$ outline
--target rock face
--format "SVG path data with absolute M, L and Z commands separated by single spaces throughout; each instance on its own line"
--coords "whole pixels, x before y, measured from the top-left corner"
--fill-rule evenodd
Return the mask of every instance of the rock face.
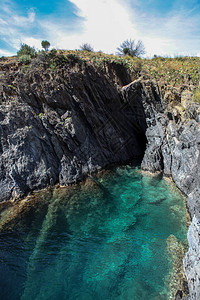
M 200 299 L 200 210 L 200 126 L 199 122 L 200 118 L 199 104 L 192 103 L 191 92 L 184 90 L 179 96 L 183 103 L 183 105 L 174 108 L 171 102 L 169 106 L 165 101 L 170 97 L 174 98 L 173 100 L 177 105 L 177 93 L 172 89 L 171 94 L 169 90 L 164 94 L 162 94 L 162 89 L 151 89 L 151 96 L 143 101 L 143 105 L 145 113 L 147 126 L 146 135 L 147 141 L 147 145 L 143 160 L 141 165 L 142 169 L 152 172 L 163 172 L 164 175 L 171 176 L 179 189 L 188 196 L 188 208 L 193 219 L 188 234 L 189 250 L 184 260 L 184 268 L 190 292 L 190 299 L 195 300 Z M 133 83 L 129 85 L 129 98 L 133 96 L 131 87 Z M 184 103 L 188 102 L 188 106 Z
M 109 69 L 109 73 L 97 70 L 94 66 L 85 63 L 81 64 L 72 62 L 54 70 L 48 69 L 41 64 L 31 67 L 26 73 L 19 70 L 7 71 L 7 79 L 2 80 L 0 92 L 0 135 L 1 139 L 0 148 L 0 191 L 0 201 L 5 201 L 11 198 L 22 197 L 31 191 L 59 183 L 62 186 L 80 181 L 87 175 L 113 163 L 122 163 L 134 158 L 142 159 L 146 145 L 145 131 L 147 126 L 143 103 L 147 100 L 152 103 L 159 100 L 156 92 L 157 86 L 147 79 L 136 80 L 132 85 L 121 89 L 119 85 L 127 84 L 130 79 L 126 69 L 116 72 L 116 66 Z
M 62 58 L 58 67 L 49 65 L 41 56 L 40 61 L 36 60 L 26 69 L 22 70 L 20 65 L 14 64 L 9 68 L 0 64 L 0 174 L 0 202 L 24 196 L 29 192 L 58 183 L 62 186 L 80 181 L 86 176 L 108 165 L 115 163 L 123 163 L 134 158 L 142 160 L 142 169 L 153 172 L 158 171 L 172 177 L 177 186 L 188 196 L 188 206 L 193 220 L 188 233 L 189 250 L 184 260 L 185 273 L 188 280 L 191 299 L 200 299 L 200 196 L 200 124 L 200 112 L 198 104 L 191 104 L 192 90 L 183 89 L 180 93 L 177 89 L 164 88 L 158 85 L 146 76 L 140 78 L 130 83 L 133 79 L 126 69 L 113 63 L 101 70 L 86 62 L 81 62 L 74 58 L 63 65 Z M 183 103 L 181 109 L 169 107 L 168 103 L 179 104 Z M 184 112 L 187 118 L 179 117 Z
M 153 123 L 147 121 L 148 126 L 146 133 L 148 142 L 146 151 L 142 163 L 142 168 L 151 172 L 161 171 L 166 175 L 171 176 L 179 189 L 185 193 L 188 197 L 188 207 L 192 218 L 192 223 L 189 229 L 188 234 L 189 250 L 184 259 L 184 268 L 190 292 L 190 298 L 195 300 L 200 299 L 200 129 L 198 109 L 196 108 L 197 104 L 190 104 L 187 113 L 190 113 L 190 119 L 184 122 L 181 118 L 177 118 L 177 113 L 175 113 L 168 111 L 168 107 L 165 107 L 164 113 L 157 112 Z M 191 115 L 190 111 L 195 111 L 195 113 Z
M 184 261 L 184 268 L 190 291 L 191 299 L 196 299 L 194 300 L 200 299 L 200 223 L 194 214 L 194 216 L 192 222 L 192 223 L 189 228 L 188 235 L 187 234 L 189 245 L 189 250 L 186 254 Z

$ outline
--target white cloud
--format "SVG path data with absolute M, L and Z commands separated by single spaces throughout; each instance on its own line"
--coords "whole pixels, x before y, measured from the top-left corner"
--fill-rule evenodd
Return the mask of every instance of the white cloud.
M 185 54 L 188 55 L 195 54 L 194 52 L 200 47 L 195 38 L 195 29 L 198 28 L 199 20 L 198 16 L 190 15 L 192 11 L 183 10 L 177 11 L 172 11 L 167 15 L 163 17 L 158 17 L 147 12 L 139 13 L 138 9 L 139 1 L 127 1 L 125 4 L 123 0 L 89 0 L 85 1 L 79 0 L 70 0 L 77 8 L 75 13 L 82 18 L 82 28 L 74 32 L 70 32 L 70 28 L 63 25 L 50 22 L 41 22 L 41 26 L 46 30 L 47 34 L 50 32 L 49 39 L 52 40 L 57 48 L 68 49 L 76 49 L 83 43 L 90 43 L 97 51 L 101 50 L 107 53 L 115 53 L 117 48 L 124 40 L 132 38 L 137 40 L 140 39 L 144 42 L 147 56 L 153 56 L 154 54 L 163 55 Z M 191 49 L 193 48 L 193 54 Z
M 32 47 L 36 47 L 34 48 L 39 49 L 43 48 L 41 46 L 41 39 L 37 39 L 32 37 L 24 37 L 23 39 L 23 43 L 27 44 Z
M 0 56 L 11 56 L 14 54 L 11 52 L 6 50 L 0 49 Z
M 2 41 L 4 41 L 7 46 L 11 49 L 11 48 L 15 49 L 19 49 L 21 43 L 25 42 L 27 40 L 33 40 L 33 38 L 28 37 L 26 32 L 32 27 L 35 21 L 35 12 L 31 9 L 27 12 L 26 16 L 17 14 L 15 8 L 13 1 L 8 0 L 7 1 L 3 1 L 0 13 L 0 36 Z M 0 55 L 11 55 L 16 54 L 16 51 L 13 52 L 2 49 L 0 49 L 1 53 Z
M 86 2 L 84 4 L 82 0 L 70 0 L 76 5 L 77 5 L 81 12 L 81 16 L 85 18 L 85 22 L 84 27 L 85 31 L 82 37 L 82 42 L 88 42 L 95 45 L 96 49 L 101 49 L 107 52 L 113 52 L 120 44 L 125 39 L 131 37 L 138 38 L 138 33 L 132 21 L 131 22 L 131 17 L 128 11 L 119 1 L 115 0 L 89 0 Z
M 7 22 L 1 18 L 0 19 L 0 25 L 7 25 Z
M 31 12 L 28 12 L 28 16 L 26 17 L 22 16 L 14 15 L 12 19 L 14 20 L 12 21 L 16 24 L 15 25 L 22 27 L 20 26 L 30 26 L 35 20 L 35 13 L 33 11 L 29 11 Z
M 82 28 L 79 28 L 79 31 L 70 33 L 70 28 L 64 29 L 60 25 L 49 22 L 41 22 L 41 27 L 45 28 L 46 31 L 51 33 L 49 36 L 58 48 L 63 48 L 72 49 L 79 48 L 81 43 L 89 43 L 94 46 L 95 50 L 101 50 L 108 53 L 112 53 L 115 52 L 117 47 L 126 39 L 131 37 L 138 38 L 139 36 L 134 24 L 132 23 L 128 9 L 117 0 L 89 0 L 85 1 L 79 0 L 70 0 L 78 9 L 75 13 L 83 19 L 82 24 Z
M 200 21 L 199 16 L 194 10 L 172 10 L 168 15 L 162 16 L 154 15 L 141 9 L 142 4 L 141 0 L 114 0 L 69 0 L 76 7 L 74 14 L 78 17 L 75 19 L 67 19 L 64 15 L 59 19 L 55 15 L 39 17 L 31 8 L 26 15 L 17 13 L 14 8 L 12 0 L 3 0 L 2 11 L 0 11 L 0 36 L 5 42 L 14 48 L 18 49 L 21 43 L 26 43 L 38 49 L 41 49 L 41 40 L 46 39 L 50 41 L 52 47 L 63 49 L 78 49 L 82 43 L 90 43 L 96 51 L 101 50 L 107 53 L 115 53 L 117 48 L 125 39 L 141 39 L 144 43 L 147 52 L 147 56 L 160 55 L 171 55 L 178 54 L 195 55 L 199 52 L 200 46 L 200 40 L 196 38 L 199 33 L 196 29 L 200 28 Z M 38 35 L 34 34 L 34 28 L 37 29 Z

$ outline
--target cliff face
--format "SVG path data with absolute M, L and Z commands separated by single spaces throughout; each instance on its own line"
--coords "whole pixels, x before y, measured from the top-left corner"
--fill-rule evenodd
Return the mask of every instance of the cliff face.
M 192 299 L 199 299 L 200 284 L 199 280 L 200 268 L 200 185 L 200 117 L 198 104 L 186 104 L 193 92 L 184 88 L 179 92 L 175 89 L 159 86 L 145 75 L 130 83 L 134 79 L 125 68 L 114 63 L 105 65 L 103 70 L 85 62 L 72 59 L 66 63 L 52 68 L 42 57 L 32 62 L 28 69 L 22 70 L 21 66 L 16 64 L 10 66 L 0 65 L 0 135 L 1 139 L 0 148 L 0 201 L 5 201 L 11 199 L 25 196 L 28 192 L 56 184 L 65 185 L 81 181 L 86 176 L 112 163 L 122 163 L 135 158 L 142 161 L 142 169 L 153 172 L 158 171 L 172 177 L 177 186 L 188 196 L 188 206 L 193 220 L 188 233 L 189 249 L 184 261 L 185 274 L 187 278 Z M 168 104 L 173 100 L 175 104 L 183 102 L 185 118 L 180 117 L 182 112 Z
M 146 142 L 145 132 L 147 127 L 143 103 L 146 99 L 158 101 L 158 99 L 154 99 L 153 92 L 157 88 L 148 80 L 135 81 L 131 88 L 131 98 L 128 94 L 129 89 L 119 87 L 132 80 L 125 68 L 120 68 L 114 64 L 109 67 L 109 71 L 100 71 L 88 63 L 71 62 L 63 66 L 59 66 L 56 70 L 52 70 L 41 63 L 37 65 L 32 64 L 28 71 L 23 71 L 19 68 L 6 70 L 5 75 L 1 76 L 0 119 L 0 134 L 1 138 L 0 151 L 0 191 L 0 202 L 12 198 L 21 197 L 33 190 L 56 184 L 64 185 L 74 183 L 81 180 L 87 175 L 113 163 L 120 163 L 134 158 L 141 159 L 145 150 Z
M 200 298 L 200 129 L 198 109 L 195 103 L 193 108 L 191 104 L 190 105 L 185 112 L 190 115 L 190 119 L 186 121 L 178 117 L 177 110 L 169 111 L 169 107 L 166 106 L 163 114 L 158 113 L 155 115 L 154 124 L 150 124 L 146 132 L 148 142 L 146 151 L 142 163 L 142 168 L 151 172 L 161 171 L 166 175 L 172 177 L 178 188 L 184 192 L 188 197 L 187 203 L 192 219 L 192 223 L 189 228 L 188 235 L 189 249 L 184 260 L 184 268 L 190 292 L 191 299 L 196 300 Z M 195 110 L 195 114 L 190 112 Z

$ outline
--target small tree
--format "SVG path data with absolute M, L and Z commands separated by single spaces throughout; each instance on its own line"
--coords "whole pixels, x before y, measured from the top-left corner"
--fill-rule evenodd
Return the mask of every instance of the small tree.
M 42 48 L 44 48 L 45 51 L 49 51 L 48 50 L 50 46 L 50 42 L 46 41 L 48 40 L 44 40 L 41 42 Z
M 145 54 L 145 48 L 141 40 L 140 40 L 136 43 L 135 41 L 130 39 L 131 40 L 127 40 L 122 43 L 119 48 L 117 48 L 119 56 L 120 55 L 128 55 L 132 57 L 136 56 L 137 57 L 141 56 L 141 55 Z
M 17 53 L 17 56 L 20 57 L 23 55 L 27 55 L 31 57 L 32 58 L 36 55 L 36 51 L 33 47 L 29 46 L 26 44 L 21 44 L 21 48 L 20 49 Z
M 92 46 L 90 44 L 86 43 L 84 45 L 83 43 L 80 47 L 80 50 L 84 51 L 93 52 L 94 50 Z

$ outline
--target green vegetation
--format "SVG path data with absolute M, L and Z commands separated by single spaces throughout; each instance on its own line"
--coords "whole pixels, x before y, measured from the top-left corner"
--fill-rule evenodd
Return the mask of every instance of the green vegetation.
M 19 56 L 19 61 L 24 64 L 27 65 L 31 62 L 31 56 L 29 55 L 23 55 Z
M 136 43 L 135 41 L 130 39 L 131 40 L 127 40 L 122 43 L 119 48 L 117 48 L 119 56 L 120 55 L 127 55 L 133 57 L 139 57 L 144 54 L 145 54 L 145 48 L 141 40 L 140 40 Z
M 193 98 L 194 102 L 199 103 L 200 105 L 200 88 L 197 88 L 194 93 L 194 97 Z
M 22 44 L 20 49 L 17 53 L 17 55 L 19 59 L 20 62 L 26 65 L 28 65 L 31 61 L 32 58 L 36 56 L 36 50 L 32 47 L 26 44 Z
M 128 69 L 130 73 L 139 76 L 142 74 L 147 74 L 157 81 L 162 81 L 173 86 L 178 86 L 184 84 L 189 84 L 197 87 L 200 81 L 200 57 L 176 57 L 178 58 L 160 57 L 160 56 L 149 59 L 137 57 L 126 56 L 108 55 L 101 52 L 92 52 L 76 50 L 77 51 L 70 51 L 72 50 L 64 51 L 59 50 L 55 53 L 48 55 L 51 56 L 51 61 L 55 66 L 62 65 L 67 63 L 76 64 L 76 63 L 80 65 L 86 62 L 93 65 L 101 70 L 106 69 L 109 64 L 113 64 L 121 65 Z
M 31 57 L 29 58 L 31 58 L 35 57 L 36 53 L 36 51 L 33 47 L 29 46 L 26 44 L 22 44 L 20 49 L 17 53 L 17 56 L 20 57 L 23 55 L 27 55 Z
M 15 86 L 11 85 L 8 85 L 8 89 L 9 88 L 13 90 L 17 90 Z
M 28 73 L 30 69 L 30 65 L 24 65 L 21 67 L 21 71 L 24 73 Z
M 62 66 L 67 63 L 68 59 L 67 56 L 62 55 L 64 54 L 57 54 L 59 55 L 53 54 L 52 53 L 49 55 L 50 61 L 50 66 L 52 69 L 56 69 L 58 66 Z
M 182 84 L 186 84 L 190 83 L 192 85 L 198 85 L 200 78 L 200 67 L 199 69 L 200 57 L 185 57 L 169 58 L 157 57 L 153 59 L 142 59 L 142 68 L 154 78 L 158 81 L 162 80 L 174 86 Z
M 52 49 L 49 54 L 49 56 L 55 56 L 57 54 L 57 50 L 56 49 Z
M 194 93 L 194 101 L 200 102 L 200 57 L 178 56 L 174 58 L 168 57 L 163 57 L 155 55 L 152 59 L 142 58 L 138 57 L 144 49 L 138 41 L 137 45 L 133 40 L 128 40 L 120 45 L 121 55 L 111 55 L 105 54 L 100 51 L 98 52 L 90 51 L 91 49 L 89 44 L 82 45 L 81 50 L 65 50 L 67 51 L 53 49 L 47 52 L 43 51 L 37 55 L 38 59 L 33 63 L 38 65 L 42 64 L 53 71 L 54 71 L 59 67 L 67 64 L 70 68 L 76 65 L 80 67 L 87 63 L 94 66 L 98 71 L 107 72 L 109 65 L 115 65 L 115 70 L 119 64 L 129 70 L 129 72 L 133 79 L 143 75 L 147 75 L 159 82 L 172 86 L 177 87 L 184 85 L 190 86 L 190 90 Z M 30 70 L 28 65 L 36 54 L 35 49 L 25 44 L 22 44 L 20 49 L 17 54 L 19 61 L 25 65 L 21 67 L 22 71 L 27 72 Z M 1 64 L 14 62 L 17 59 L 13 57 L 1 58 Z M 134 53 L 141 46 L 141 51 L 136 54 Z M 44 42 L 50 42 L 46 41 L 41 41 Z M 131 53 L 133 51 L 133 56 Z
M 42 48 L 44 48 L 45 51 L 49 51 L 48 50 L 50 46 L 50 42 L 46 41 L 48 40 L 44 40 L 41 42 Z

